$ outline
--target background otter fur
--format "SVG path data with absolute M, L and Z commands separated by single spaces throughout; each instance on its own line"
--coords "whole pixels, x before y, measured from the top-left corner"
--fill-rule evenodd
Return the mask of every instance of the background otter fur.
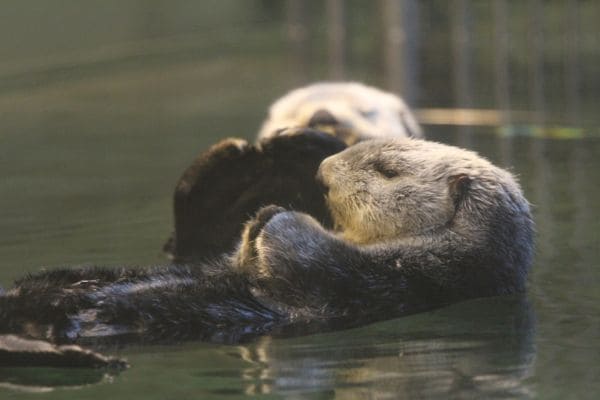
M 271 137 L 281 134 L 283 128 L 316 128 L 327 132 L 343 140 L 349 145 L 365 139 L 384 137 L 422 137 L 423 133 L 411 111 L 402 99 L 394 94 L 356 82 L 320 82 L 296 89 L 283 96 L 271 105 L 268 115 L 259 132 L 259 139 Z
M 94 268 L 51 271 L 26 277 L 0 297 L 0 333 L 18 333 L 59 342 L 92 341 L 104 338 L 155 341 L 198 339 L 222 342 L 238 342 L 263 333 L 294 333 L 358 325 L 371 321 L 420 311 L 463 299 L 523 291 L 533 251 L 532 224 L 528 205 L 512 175 L 470 152 L 441 144 L 406 139 L 402 140 L 376 140 L 363 142 L 325 160 L 319 170 L 319 176 L 329 188 L 328 202 L 340 232 L 328 231 L 309 215 L 272 206 L 265 207 L 246 225 L 237 251 L 196 268 L 181 265 L 160 268 L 111 270 Z

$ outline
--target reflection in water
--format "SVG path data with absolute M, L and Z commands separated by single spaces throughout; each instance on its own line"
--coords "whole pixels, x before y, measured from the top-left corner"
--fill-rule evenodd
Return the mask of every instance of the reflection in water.
M 376 398 L 411 398 L 418 397 L 439 398 L 503 398 L 528 397 L 533 394 L 524 380 L 529 374 L 535 357 L 534 336 L 534 316 L 532 307 L 524 296 L 485 299 L 464 303 L 435 312 L 386 322 L 355 330 L 288 340 L 275 340 L 264 338 L 251 345 L 239 347 L 237 355 L 248 362 L 249 367 L 243 370 L 242 378 L 246 383 L 246 394 L 266 394 L 271 393 L 287 395 L 311 393 L 346 399 L 361 398 L 366 395 Z
M 58 387 L 65 388 L 76 388 L 88 385 L 96 384 L 102 382 L 110 382 L 114 377 L 114 373 L 101 369 L 54 368 L 40 368 L 12 367 L 10 368 L 0 368 L 0 388 L 4 388 L 21 391 L 39 393 L 51 391 Z

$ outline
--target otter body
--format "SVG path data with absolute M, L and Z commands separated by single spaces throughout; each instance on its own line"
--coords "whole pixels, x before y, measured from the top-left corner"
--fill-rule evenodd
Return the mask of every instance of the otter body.
M 533 228 L 528 205 L 513 177 L 472 152 L 436 143 L 406 139 L 402 140 L 373 140 L 360 143 L 324 160 L 317 173 L 328 189 L 327 200 L 337 230 L 327 230 L 310 215 L 273 206 L 264 207 L 245 226 L 236 251 L 196 266 L 175 266 L 147 269 L 104 269 L 94 268 L 52 271 L 26 277 L 0 297 L 0 333 L 18 333 L 59 342 L 94 340 L 100 338 L 134 337 L 138 340 L 165 341 L 184 339 L 236 342 L 261 334 L 306 331 L 353 326 L 376 320 L 417 312 L 468 298 L 523 292 L 533 252 Z

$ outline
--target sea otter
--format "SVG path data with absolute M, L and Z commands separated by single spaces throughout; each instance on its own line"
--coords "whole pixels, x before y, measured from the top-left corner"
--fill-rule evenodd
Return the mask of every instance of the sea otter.
M 356 82 L 324 82 L 313 84 L 293 90 L 279 99 L 270 106 L 269 113 L 258 134 L 259 139 L 271 137 L 286 133 L 285 128 L 312 128 L 325 131 L 343 140 L 349 145 L 365 139 L 384 137 L 422 137 L 423 133 L 412 112 L 402 99 L 394 94 Z
M 324 230 L 311 216 L 272 208 L 262 211 L 245 236 L 240 251 L 242 268 L 268 298 L 286 298 L 286 303 L 301 308 L 314 301 L 313 307 L 333 310 L 333 315 L 371 313 L 378 309 L 395 310 L 414 310 L 436 304 L 474 297 L 497 295 L 524 291 L 533 252 L 533 225 L 528 204 L 518 184 L 511 174 L 472 152 L 443 144 L 412 139 L 374 140 L 360 143 L 324 160 L 319 167 L 319 177 L 328 188 L 327 200 L 336 228 L 335 232 Z
M 200 154 L 185 171 L 176 185 L 174 196 L 174 232 L 163 248 L 176 262 L 196 262 L 232 250 L 242 231 L 243 223 L 263 206 L 274 204 L 311 215 L 326 227 L 330 227 L 330 217 L 318 186 L 314 179 L 318 166 L 323 159 L 361 140 L 379 137 L 422 137 L 422 132 L 411 111 L 399 97 L 359 83 L 315 83 L 292 91 L 273 104 L 259 133 L 257 143 L 252 144 L 240 139 L 226 139 Z
M 237 250 L 199 266 L 176 265 L 143 269 L 116 269 L 92 268 L 48 271 L 28 276 L 20 280 L 0 298 L 0 334 L 17 333 L 61 343 L 104 340 L 167 341 L 197 339 L 218 342 L 238 342 L 263 334 L 288 334 L 359 325 L 367 322 L 416 312 L 469 298 L 498 295 L 524 291 L 533 251 L 533 226 L 528 204 L 513 176 L 472 152 L 441 144 L 411 139 L 378 139 L 360 143 L 324 160 L 318 170 L 318 177 L 328 189 L 327 200 L 337 229 L 327 231 L 312 216 L 274 206 L 264 207 L 246 224 Z

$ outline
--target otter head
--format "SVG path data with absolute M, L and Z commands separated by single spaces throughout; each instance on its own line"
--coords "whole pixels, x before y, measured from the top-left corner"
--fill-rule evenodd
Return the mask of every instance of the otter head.
M 324 160 L 320 165 L 318 177 L 328 190 L 327 199 L 336 227 L 348 241 L 366 244 L 418 236 L 446 228 L 454 217 L 461 199 L 467 195 L 472 179 L 472 163 L 486 162 L 468 151 L 440 144 L 408 139 L 376 139 L 362 142 Z
M 318 83 L 294 90 L 274 103 L 269 110 L 269 115 L 263 125 L 259 134 L 259 139 L 285 133 L 281 128 L 306 127 L 320 130 L 331 134 L 351 145 L 363 139 L 388 136 L 393 137 L 422 136 L 420 128 L 408 107 L 399 97 L 383 91 L 357 83 Z

